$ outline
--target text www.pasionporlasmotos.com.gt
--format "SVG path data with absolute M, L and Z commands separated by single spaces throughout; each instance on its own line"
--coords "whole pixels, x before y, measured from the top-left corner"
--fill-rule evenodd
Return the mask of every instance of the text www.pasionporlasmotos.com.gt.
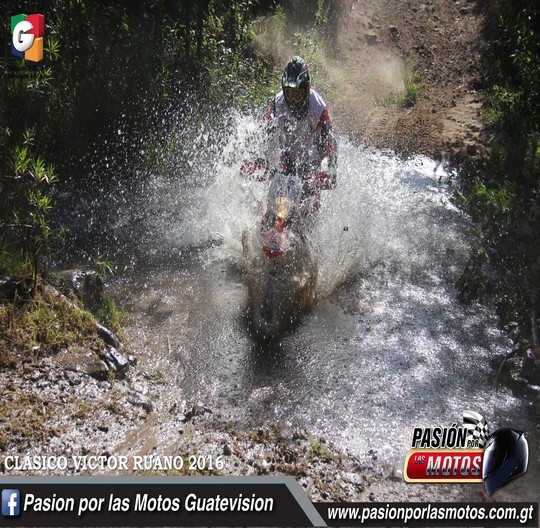
M 424 525 L 429 526 L 435 521 L 455 521 L 459 524 L 470 526 L 481 522 L 483 526 L 493 523 L 493 526 L 499 526 L 501 522 L 516 522 L 523 526 L 528 525 L 537 519 L 538 504 L 530 503 L 523 503 L 508 505 L 442 504 L 437 504 L 407 505 L 385 504 L 371 505 L 367 504 L 343 505 L 329 505 L 326 514 L 327 519 L 331 525 L 335 521 L 353 521 L 367 526 L 376 524 L 381 521 L 395 521 L 418 526 Z

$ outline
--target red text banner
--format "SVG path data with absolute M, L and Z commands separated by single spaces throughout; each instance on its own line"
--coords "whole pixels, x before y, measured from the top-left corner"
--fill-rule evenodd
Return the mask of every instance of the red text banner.
M 406 458 L 404 468 L 404 480 L 410 482 L 482 482 L 482 469 L 484 449 L 411 449 Z

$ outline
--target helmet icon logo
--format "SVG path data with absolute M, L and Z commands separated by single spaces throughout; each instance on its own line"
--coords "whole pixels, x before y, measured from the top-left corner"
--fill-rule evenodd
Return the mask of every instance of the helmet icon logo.
M 497 490 L 516 478 L 521 476 L 526 473 L 528 466 L 528 444 L 523 432 L 508 428 L 502 428 L 495 431 L 488 439 L 486 444 L 482 469 L 482 478 L 487 492 L 490 496 Z

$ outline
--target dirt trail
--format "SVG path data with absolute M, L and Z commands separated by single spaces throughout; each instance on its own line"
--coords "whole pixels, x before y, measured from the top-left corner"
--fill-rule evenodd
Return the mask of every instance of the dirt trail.
M 332 88 L 329 103 L 332 107 L 337 127 L 361 142 L 379 148 L 390 149 L 405 155 L 417 153 L 429 155 L 437 159 L 448 160 L 454 153 L 473 154 L 478 150 L 482 127 L 478 115 L 482 95 L 477 91 L 481 81 L 481 69 L 483 16 L 474 1 L 428 0 L 423 3 L 410 0 L 343 0 L 330 23 L 335 40 L 332 46 L 333 59 L 329 62 L 328 71 Z M 419 75 L 419 93 L 417 103 L 407 110 L 387 101 L 404 89 L 402 69 L 406 63 L 414 65 Z

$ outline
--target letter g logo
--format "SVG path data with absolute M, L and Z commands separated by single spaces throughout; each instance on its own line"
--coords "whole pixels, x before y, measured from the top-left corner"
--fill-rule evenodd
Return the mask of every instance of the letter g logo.
M 34 29 L 33 25 L 29 21 L 25 20 L 20 22 L 14 27 L 12 40 L 13 46 L 16 50 L 20 52 L 24 52 L 31 48 L 34 42 L 34 35 L 25 33 Z
M 30 14 L 32 15 L 19 14 L 11 17 L 11 30 L 12 38 L 11 47 L 12 55 L 34 62 L 38 62 L 42 60 L 44 47 L 43 39 L 45 30 L 45 17 L 41 14 Z

